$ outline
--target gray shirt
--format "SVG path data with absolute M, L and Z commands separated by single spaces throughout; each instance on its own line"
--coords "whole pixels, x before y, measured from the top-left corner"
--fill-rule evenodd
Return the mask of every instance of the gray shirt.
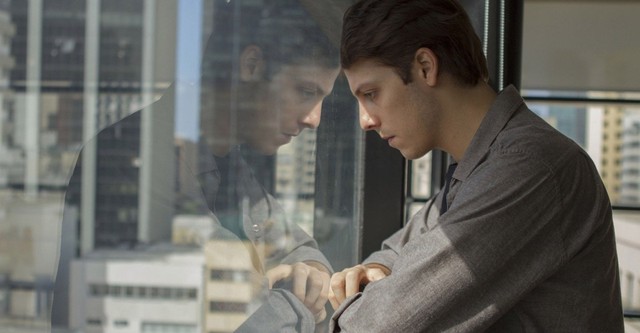
M 346 300 L 332 317 L 332 332 L 623 332 L 623 323 L 615 242 L 609 199 L 596 169 L 586 152 L 529 110 L 514 87 L 507 87 L 497 98 L 478 130 L 454 173 L 447 199 L 448 211 L 440 216 L 441 193 L 431 200 L 408 224 L 385 241 L 381 250 L 371 255 L 364 263 L 381 263 L 393 271 L 388 277 L 368 285 L 364 291 Z

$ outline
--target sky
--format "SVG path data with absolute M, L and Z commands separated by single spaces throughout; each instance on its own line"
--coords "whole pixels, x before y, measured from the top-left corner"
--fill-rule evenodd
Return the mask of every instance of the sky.
M 198 136 L 199 93 L 200 89 L 199 83 L 201 59 L 202 0 L 179 0 L 178 7 L 178 37 L 176 55 L 177 62 L 176 77 L 176 135 L 178 136 L 196 141 Z

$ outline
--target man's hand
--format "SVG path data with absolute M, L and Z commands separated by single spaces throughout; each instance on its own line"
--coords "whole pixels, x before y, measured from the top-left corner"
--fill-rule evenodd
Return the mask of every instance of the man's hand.
M 357 265 L 353 267 L 345 269 L 343 271 L 335 273 L 331 278 L 331 289 L 329 292 L 329 300 L 334 310 L 338 308 L 345 299 L 359 292 L 360 288 L 368 283 L 382 279 L 390 274 L 390 270 L 386 267 L 382 265 L 372 264 L 365 265 Z
M 279 281 L 289 280 L 291 284 L 290 290 L 297 298 L 301 300 L 314 316 L 317 324 L 325 319 L 327 314 L 324 306 L 328 299 L 330 276 L 327 270 L 321 264 L 299 262 L 292 265 L 287 265 L 283 264 L 275 267 L 267 271 L 266 275 L 269 281 L 269 288 L 272 288 L 275 283 Z

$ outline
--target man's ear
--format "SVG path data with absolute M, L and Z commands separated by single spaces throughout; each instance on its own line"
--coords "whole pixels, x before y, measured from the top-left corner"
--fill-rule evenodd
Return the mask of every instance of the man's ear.
M 430 48 L 422 47 L 417 50 L 415 54 L 414 61 L 414 67 L 417 71 L 417 79 L 421 79 L 425 81 L 429 86 L 435 86 L 437 82 L 438 76 L 439 66 L 438 59 L 434 52 Z
M 242 52 L 240 56 L 240 80 L 247 82 L 255 82 L 263 79 L 264 74 L 266 66 L 261 48 L 255 45 L 248 45 Z

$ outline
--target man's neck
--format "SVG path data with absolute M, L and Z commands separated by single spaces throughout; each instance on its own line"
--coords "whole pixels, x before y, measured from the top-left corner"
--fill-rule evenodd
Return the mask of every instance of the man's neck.
M 473 87 L 463 87 L 456 85 L 447 91 L 443 97 L 442 103 L 445 117 L 445 129 L 442 133 L 442 149 L 451 155 L 455 161 L 460 162 L 485 116 L 488 112 L 497 95 L 495 91 L 485 82 L 481 82 Z

